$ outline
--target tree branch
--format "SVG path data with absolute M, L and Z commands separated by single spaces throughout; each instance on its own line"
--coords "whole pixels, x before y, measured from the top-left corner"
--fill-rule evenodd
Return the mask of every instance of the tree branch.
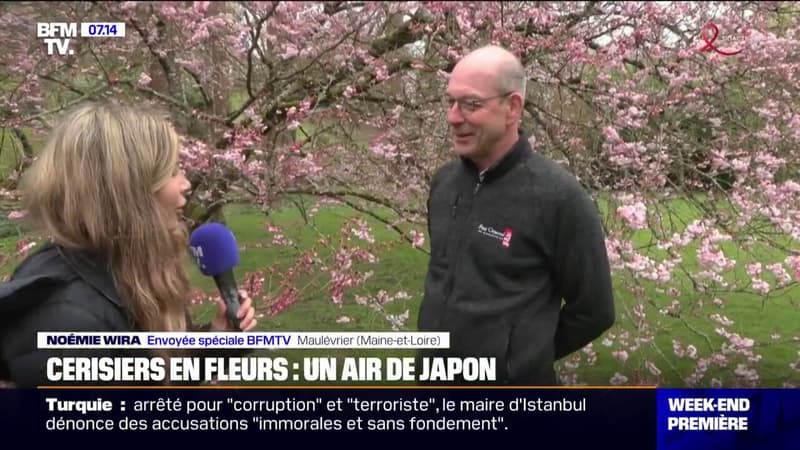
M 254 33 L 251 36 L 252 40 L 250 48 L 248 49 L 247 58 L 246 86 L 248 94 L 252 99 L 254 96 L 252 88 L 252 76 L 253 64 L 252 57 L 254 52 L 259 46 L 260 37 L 263 24 L 273 15 L 279 3 L 275 2 L 265 16 L 259 19 L 256 24 Z
M 108 85 L 106 85 L 101 88 L 95 91 L 87 93 L 58 107 L 48 111 L 44 111 L 33 115 L 28 117 L 21 120 L 20 123 L 24 123 L 28 122 L 32 120 L 36 120 L 42 117 L 60 112 L 82 102 L 87 99 L 92 97 L 102 92 L 108 88 Z
M 53 77 L 49 74 L 40 76 L 41 79 L 53 82 L 60 85 L 73 92 L 80 95 L 87 95 L 85 91 L 79 89 L 70 84 L 69 84 L 62 80 Z
M 32 146 L 26 135 L 24 133 L 20 128 L 14 127 L 12 130 L 13 134 L 15 135 L 22 145 L 23 153 L 26 158 L 30 158 L 34 156 L 34 154 Z
M 147 34 L 139 25 L 135 19 L 131 18 L 129 20 L 131 24 L 138 33 L 150 52 L 157 60 L 162 68 L 169 83 L 171 82 L 172 69 L 164 56 L 160 55 L 158 51 L 154 46 Z
M 412 25 L 431 22 L 434 17 L 422 8 L 419 8 L 412 17 L 391 34 L 375 40 L 370 47 L 369 52 L 371 57 L 378 58 L 387 53 L 408 44 L 415 42 L 420 36 L 410 31 Z
M 398 208 L 388 200 L 383 199 L 370 194 L 362 193 L 354 191 L 344 190 L 329 190 L 307 189 L 302 189 L 298 188 L 285 191 L 286 194 L 294 194 L 311 195 L 323 197 L 341 198 L 346 197 L 356 197 L 388 208 L 398 212 L 415 215 L 425 214 L 425 212 L 406 208 Z
M 94 51 L 90 40 L 88 44 L 88 50 L 94 59 L 97 65 L 103 73 L 106 80 L 109 85 L 113 85 L 114 84 L 108 72 Z
M 413 244 L 413 240 L 401 229 L 396 225 L 392 223 L 388 220 L 378 215 L 374 211 L 362 207 L 344 198 L 336 198 L 351 208 L 362 213 L 374 218 L 375 219 L 384 224 L 393 230 L 404 240 L 409 243 Z M 414 247 L 418 250 L 429 255 L 428 251 L 421 247 Z
M 364 23 L 361 24 L 345 34 L 337 41 L 332 45 L 319 53 L 307 64 L 292 72 L 287 75 L 275 78 L 272 82 L 280 82 L 295 78 L 317 63 L 322 57 L 339 47 L 347 38 L 359 32 Z

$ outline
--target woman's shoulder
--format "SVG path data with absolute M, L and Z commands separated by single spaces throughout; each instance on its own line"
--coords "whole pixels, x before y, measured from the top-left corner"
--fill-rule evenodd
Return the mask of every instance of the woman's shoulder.
M 64 264 L 55 245 L 49 243 L 44 245 L 28 256 L 15 270 L 10 280 L 0 285 L 0 315 L 7 317 L 25 309 L 37 305 L 53 292 L 66 286 L 78 276 Z
M 49 350 L 38 350 L 36 336 L 39 331 L 65 332 L 94 331 L 130 331 L 126 316 L 121 308 L 107 299 L 103 293 L 92 285 L 90 280 L 104 279 L 107 275 L 103 274 L 102 265 L 90 266 L 75 260 L 71 253 L 51 244 L 47 244 L 31 255 L 19 265 L 8 282 L 0 284 L 0 379 L 8 379 L 23 385 L 33 385 L 47 380 L 42 376 Z
M 9 281 L 0 285 L 0 317 L 15 318 L 25 322 L 29 319 L 38 324 L 51 324 L 59 329 L 105 328 L 122 326 L 123 317 L 116 292 L 108 293 L 109 288 L 114 291 L 110 276 L 101 265 L 91 265 L 74 252 L 52 244 L 46 244 L 20 264 Z

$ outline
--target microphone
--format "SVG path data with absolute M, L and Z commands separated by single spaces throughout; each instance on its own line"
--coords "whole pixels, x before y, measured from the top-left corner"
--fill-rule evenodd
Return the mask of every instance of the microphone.
M 193 231 L 190 237 L 190 251 L 203 275 L 213 277 L 217 287 L 226 305 L 226 315 L 231 326 L 240 331 L 240 319 L 236 316 L 240 307 L 240 301 L 236 281 L 232 269 L 239 264 L 238 248 L 232 231 L 220 223 L 211 222 L 203 224 Z

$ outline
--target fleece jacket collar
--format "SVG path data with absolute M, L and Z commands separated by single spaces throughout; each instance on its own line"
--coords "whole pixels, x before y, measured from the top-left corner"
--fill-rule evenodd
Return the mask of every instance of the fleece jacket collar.
M 468 169 L 468 170 L 478 178 L 482 177 L 482 182 L 486 182 L 500 177 L 506 173 L 516 165 L 526 153 L 531 152 L 531 147 L 526 135 L 522 130 L 518 130 L 518 140 L 505 154 L 505 155 L 492 165 L 480 174 L 476 165 L 469 159 L 465 157 L 461 157 L 462 162 Z

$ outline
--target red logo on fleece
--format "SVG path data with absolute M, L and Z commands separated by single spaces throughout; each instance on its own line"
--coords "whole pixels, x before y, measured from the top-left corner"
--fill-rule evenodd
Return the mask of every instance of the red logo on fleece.
M 511 228 L 506 228 L 504 234 L 502 242 L 502 246 L 505 247 L 509 247 L 513 231 Z

